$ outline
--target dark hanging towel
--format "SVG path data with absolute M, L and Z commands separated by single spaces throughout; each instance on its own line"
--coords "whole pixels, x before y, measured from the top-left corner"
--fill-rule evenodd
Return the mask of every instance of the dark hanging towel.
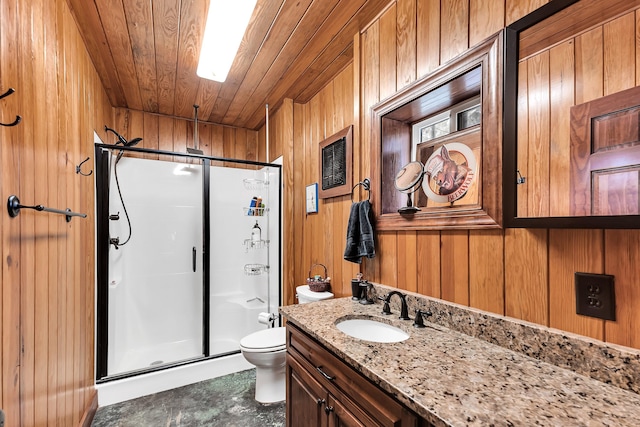
M 344 259 L 351 262 L 361 264 L 361 257 L 375 258 L 375 239 L 371 216 L 371 204 L 368 199 L 363 201 L 352 204 L 347 228 L 346 239 L 346 246 L 344 254 Z

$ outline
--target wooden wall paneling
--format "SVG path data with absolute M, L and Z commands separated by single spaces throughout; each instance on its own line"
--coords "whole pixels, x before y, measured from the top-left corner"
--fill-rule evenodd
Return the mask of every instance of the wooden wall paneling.
M 416 80 L 416 0 L 397 0 L 397 80 L 396 84 L 398 89 L 404 87 Z M 382 32 L 380 36 L 384 36 Z
M 311 132 L 311 102 L 305 104 L 303 109 L 304 127 L 301 131 L 302 135 L 301 143 L 303 144 L 301 152 L 302 156 L 298 158 L 296 152 L 296 162 L 302 169 L 299 193 L 300 197 L 306 200 L 306 190 L 306 186 L 311 184 L 309 170 L 311 159 L 311 150 L 310 146 Z M 301 216 L 303 242 L 299 276 L 296 273 L 296 279 L 301 284 L 303 284 L 308 272 L 309 265 L 309 261 L 311 257 L 311 228 L 308 222 L 310 216 L 306 212 L 306 201 L 301 210 L 297 213 Z
M 154 114 L 145 113 L 143 116 L 143 132 L 142 130 L 143 140 L 140 144 L 145 148 L 157 150 L 159 149 L 159 117 Z M 153 159 L 157 160 L 161 157 L 158 155 L 154 155 L 146 154 L 143 158 L 149 159 Z
M 580 104 L 603 96 L 603 63 L 604 59 L 603 48 L 603 35 L 602 26 L 575 37 L 576 84 L 575 103 Z
M 574 70 L 575 66 L 574 57 L 574 44 L 572 40 L 551 48 L 549 58 L 550 66 L 550 180 L 552 187 L 549 192 L 550 197 L 549 204 L 549 212 L 551 216 L 565 216 L 570 215 L 570 168 L 565 167 L 570 156 L 570 107 L 574 105 Z
M 73 339 L 70 343 L 68 358 L 70 376 L 68 378 L 70 386 L 71 419 L 74 425 L 77 425 L 84 409 L 80 401 L 82 397 L 82 380 L 80 379 L 82 362 L 80 356 L 82 339 L 81 312 L 83 305 L 81 301 L 81 283 L 82 255 L 80 246 L 82 225 L 77 222 L 72 226 L 68 224 L 69 236 L 72 242 L 70 246 L 71 256 L 67 264 L 67 268 L 73 271 L 73 278 L 69 285 L 72 296 L 72 309 L 69 313 Z M 73 210 L 78 211 L 81 207 L 80 187 L 75 177 L 74 164 L 74 159 L 78 159 L 80 155 L 81 127 L 84 123 L 83 98 L 83 90 L 85 82 L 82 76 L 82 58 L 74 62 L 72 74 L 73 78 L 74 93 L 73 106 L 74 110 L 72 125 L 70 154 L 68 153 L 69 160 L 64 169 L 68 184 L 72 190 L 73 198 L 66 204 Z M 73 38 L 73 52 L 80 52 L 84 45 L 76 33 Z M 74 22 L 71 14 L 67 14 L 70 20 L 70 26 Z M 59 219 L 64 221 L 64 216 Z
M 503 315 L 505 311 L 504 296 L 505 291 L 504 276 L 505 267 L 504 260 L 504 242 L 502 230 L 493 230 L 489 231 L 471 230 L 469 234 L 469 302 L 471 307 Z
M 31 110 L 33 114 L 34 156 L 33 172 L 35 181 L 39 184 L 35 187 L 35 202 L 50 205 L 48 187 L 39 183 L 51 181 L 55 172 L 48 169 L 49 154 L 48 149 L 49 140 L 47 129 L 50 123 L 47 119 L 47 99 L 52 97 L 46 93 L 56 93 L 56 90 L 50 92 L 51 74 L 47 72 L 47 67 L 55 67 L 55 63 L 51 63 L 51 57 L 55 57 L 55 52 L 48 52 L 45 46 L 46 22 L 43 9 L 39 10 L 32 10 L 31 46 L 30 50 L 33 54 L 32 69 L 32 76 L 43 76 L 43 78 L 31 79 L 26 83 L 32 85 L 37 98 L 41 98 L 41 102 L 34 103 Z M 47 382 L 49 350 L 48 334 L 49 300 L 48 264 L 49 246 L 47 239 L 37 239 L 35 250 L 34 289 L 33 310 L 35 314 L 33 355 L 34 359 L 33 386 L 33 415 L 32 422 L 38 425 L 45 425 L 47 421 Z M 35 218 L 35 236 L 49 236 L 49 219 L 47 214 L 43 215 L 37 214 Z
M 257 131 L 247 130 L 246 152 L 246 156 L 247 160 L 258 161 L 258 135 Z M 291 127 L 290 123 L 288 128 L 285 127 L 284 131 L 287 131 L 286 136 L 290 139 Z M 286 103 L 291 100 L 285 100 L 282 108 L 286 108 Z M 285 149 L 283 147 L 283 152 Z
M 379 19 L 380 43 L 379 51 L 380 73 L 380 98 L 383 99 L 395 93 L 396 91 L 397 70 L 398 66 L 397 61 L 397 35 L 401 30 L 397 30 L 397 9 L 396 4 L 392 4 Z
M 528 70 L 527 61 L 519 62 L 518 69 L 518 81 L 517 118 L 518 122 L 517 139 L 517 169 L 525 179 L 528 175 L 529 128 L 528 122 L 529 118 L 528 105 Z M 517 206 L 516 211 L 518 217 L 525 217 L 529 215 L 528 203 L 529 199 L 528 194 L 528 190 L 529 186 L 520 184 L 516 186 L 517 192 Z
M 604 77 L 603 87 L 604 95 L 609 95 L 635 86 L 636 73 L 635 66 L 636 60 L 635 55 L 636 51 L 635 18 L 635 13 L 629 13 L 608 23 L 603 26 Z
M 640 85 L 640 43 L 636 42 L 635 46 L 635 50 L 634 54 L 636 59 L 636 85 Z M 636 24 L 635 26 L 636 30 L 635 34 L 636 40 L 640 40 L 640 10 L 636 10 L 635 17 Z
M 234 156 L 235 134 L 234 129 L 229 127 L 223 127 L 223 158 L 233 158 Z M 224 162 L 225 167 L 234 165 L 228 162 Z M 192 143 L 187 143 L 187 146 L 192 146 Z
M 554 229 L 549 231 L 549 326 L 555 328 L 602 340 L 604 339 L 604 321 L 599 319 L 576 314 L 575 300 L 574 272 L 582 272 L 600 274 L 605 272 L 604 267 L 604 234 L 602 230 L 566 230 Z
M 549 53 L 547 51 L 527 60 L 528 66 L 528 111 L 529 115 L 528 122 L 529 126 L 528 175 L 526 184 L 528 188 L 528 215 L 536 217 L 544 217 L 549 215 L 549 159 L 550 147 L 549 134 L 550 130 L 549 65 Z
M 468 306 L 469 304 L 469 232 L 465 230 L 457 231 L 441 231 L 441 258 L 440 268 L 441 274 L 441 298 L 445 300 Z
M 285 198 L 291 198 L 293 211 L 288 221 L 285 216 L 285 223 L 292 220 L 293 234 L 292 250 L 293 260 L 293 281 L 288 288 L 285 288 L 285 304 L 295 303 L 295 287 L 304 283 L 300 280 L 304 279 L 303 266 L 305 262 L 304 249 L 307 239 L 304 225 L 306 208 L 305 189 L 306 183 L 304 175 L 306 159 L 305 154 L 305 145 L 306 113 L 307 107 L 300 104 L 293 103 L 293 148 L 292 159 L 285 167 L 290 168 L 293 179 L 292 187 L 285 187 Z
M 371 140 L 372 119 L 370 111 L 371 106 L 375 105 L 379 101 L 380 87 L 380 61 L 379 57 L 380 47 L 380 28 L 379 21 L 375 21 L 362 35 L 361 44 L 361 65 L 362 69 L 361 74 L 362 79 L 361 110 L 361 138 L 359 154 L 360 168 L 362 176 L 369 176 L 371 169 L 370 157 L 373 153 L 370 152 Z M 377 261 L 375 257 L 373 260 L 363 260 L 361 270 L 367 280 L 372 280 L 376 275 L 376 265 Z M 376 252 L 379 252 L 378 247 L 376 247 Z M 371 179 L 376 179 L 376 177 L 371 177 Z
M 440 1 L 426 0 L 418 0 L 416 6 L 416 61 L 417 77 L 419 78 L 436 69 L 440 64 L 440 37 L 441 23 L 440 18 L 441 14 Z
M 397 234 L 397 284 L 398 288 L 414 292 L 418 292 L 418 285 L 417 281 L 418 273 L 417 266 L 419 261 L 417 258 L 417 231 L 399 231 Z
M 158 149 L 168 151 L 173 151 L 173 142 L 174 138 L 173 131 L 173 124 L 174 122 L 172 118 L 165 116 L 160 116 L 158 122 Z
M 238 159 L 246 159 L 247 149 L 247 133 L 246 129 L 235 128 L 235 142 L 234 147 L 233 158 Z M 242 168 L 245 166 L 238 165 Z
M 495 33 L 499 31 L 504 27 L 505 11 L 504 2 L 497 2 L 493 0 L 469 0 L 469 47 L 474 46 Z
M 211 155 L 215 157 L 224 157 L 224 126 L 213 126 L 211 133 L 211 145 L 210 149 L 211 151 Z M 212 165 L 218 165 L 218 162 L 212 162 Z
M 465 51 L 469 46 L 469 0 L 441 0 L 441 12 L 440 57 L 441 63 L 444 63 Z
M 335 78 L 333 87 L 334 109 L 333 128 L 336 132 L 352 124 L 352 143 L 353 181 L 354 185 L 360 181 L 358 172 L 353 170 L 357 165 L 357 159 L 354 153 L 357 142 L 355 131 L 358 125 L 354 120 L 353 106 L 354 102 L 354 67 L 352 63 Z M 334 235 L 336 240 L 334 265 L 339 265 L 340 275 L 338 279 L 342 289 L 340 294 L 346 296 L 351 295 L 350 280 L 355 277 L 360 267 L 343 259 L 346 242 L 346 230 L 351 208 L 351 195 L 340 196 L 338 203 L 334 209 L 336 229 Z M 354 191 L 353 200 L 357 201 L 366 198 L 366 192 L 360 186 Z
M 66 314 L 68 310 L 68 298 L 66 286 L 68 282 L 67 269 L 65 262 L 68 256 L 67 250 L 68 242 L 66 238 L 56 239 L 58 256 L 58 260 L 55 283 L 58 289 L 57 295 L 58 299 L 57 304 L 58 308 L 57 317 L 58 330 L 56 332 L 57 346 L 57 382 L 55 392 L 57 396 L 57 424 L 61 426 L 65 424 L 67 415 L 66 402 L 67 393 L 65 385 L 67 384 L 66 369 L 66 344 L 69 334 L 66 319 Z M 58 86 L 61 94 L 65 94 L 67 89 L 67 57 L 71 54 L 67 50 L 68 28 L 65 21 L 66 8 L 58 2 L 57 25 L 60 29 L 58 51 L 58 78 Z M 61 138 L 58 143 L 58 149 L 55 155 L 55 167 L 57 184 L 56 189 L 57 199 L 56 206 L 66 206 L 66 181 L 60 171 L 63 167 L 69 140 L 61 135 L 68 135 L 67 120 L 58 120 L 58 133 Z M 58 99 L 57 109 L 69 115 L 70 110 L 64 95 L 60 95 Z M 66 231 L 66 227 L 58 220 L 59 225 L 58 232 L 61 237 Z
M 421 294 L 437 298 L 441 298 L 441 283 L 440 268 L 441 264 L 440 241 L 440 231 L 418 231 L 416 234 L 416 262 L 417 284 L 417 292 Z
M 541 229 L 506 229 L 504 241 L 505 285 L 505 315 L 543 325 L 549 325 L 549 270 L 548 261 L 549 255 L 547 230 Z
M 325 120 L 324 113 L 322 108 L 325 104 L 322 96 L 316 96 L 311 103 L 309 119 L 312 121 L 311 132 L 308 142 L 308 147 L 310 155 L 307 167 L 309 174 L 308 183 L 317 183 L 321 185 L 319 177 L 319 142 L 325 139 Z M 327 262 L 324 245 L 326 244 L 326 231 L 324 227 L 324 216 L 332 214 L 327 208 L 325 201 L 321 199 L 318 203 L 319 214 L 309 215 L 307 221 L 310 226 L 312 247 L 311 253 L 312 255 L 309 261 L 309 267 L 315 263 L 323 263 Z
M 375 272 L 373 278 L 369 277 L 368 279 L 391 286 L 398 287 L 398 260 L 397 233 L 393 231 L 391 232 L 378 232 L 376 236 Z
M 21 243 L 20 247 L 21 285 L 20 317 L 22 348 L 20 382 L 21 404 L 21 422 L 27 425 L 34 425 L 35 399 L 34 383 L 35 365 L 35 264 L 35 217 L 38 213 L 30 211 L 25 211 L 16 219 L 21 222 Z M 24 165 L 35 165 L 34 119 L 36 116 L 33 105 L 25 103 L 21 114 L 25 117 L 18 128 L 21 134 L 21 146 L 22 152 L 21 160 Z M 18 50 L 36 56 L 35 47 L 31 43 L 31 32 L 35 30 L 32 26 L 31 15 L 34 11 L 28 6 L 19 9 L 19 15 Z M 26 55 L 20 55 L 19 60 L 20 66 L 19 85 L 20 95 L 26 99 L 34 99 L 34 82 L 31 78 L 34 74 L 34 61 L 26 60 Z M 20 171 L 20 198 L 23 203 L 28 204 L 43 203 L 35 201 L 35 175 L 38 171 L 33 167 L 27 167 Z M 33 21 L 38 21 L 36 16 Z
M 545 4 L 550 0 L 505 0 L 505 26 L 507 26 Z
M 64 285 L 66 287 L 68 308 L 66 317 L 67 337 L 65 359 L 66 366 L 65 371 L 66 375 L 65 384 L 67 392 L 66 399 L 67 423 L 77 424 L 81 412 L 77 405 L 77 394 L 78 390 L 76 350 L 78 346 L 79 336 L 79 296 L 79 262 L 78 225 L 69 223 L 66 227 L 67 249 L 65 264 L 67 280 Z M 78 210 L 78 189 L 73 180 L 73 159 L 78 157 L 79 147 L 80 107 L 79 103 L 81 80 L 79 63 L 80 59 L 72 57 L 78 53 L 77 36 L 77 30 L 74 26 L 75 22 L 68 10 L 64 13 L 65 28 L 69 28 L 68 35 L 68 46 L 70 55 L 65 59 L 67 63 L 67 85 L 65 94 L 68 98 L 67 106 L 70 112 L 68 120 L 67 137 L 68 141 L 65 154 L 65 160 L 58 172 L 62 175 L 68 187 L 67 192 L 67 201 L 61 206 L 68 206 L 74 209 Z M 64 221 L 63 216 L 58 219 Z
M 352 169 L 353 175 L 353 182 L 359 182 L 364 179 L 363 172 L 360 168 L 361 148 L 363 141 L 363 130 L 361 126 L 363 114 L 361 110 L 361 92 L 362 76 L 361 72 L 362 64 L 362 52 L 361 37 L 360 33 L 355 33 L 353 42 L 354 58 L 351 73 L 352 88 L 351 89 L 351 104 L 345 107 L 345 114 L 347 114 L 346 109 L 350 109 L 349 116 L 353 125 L 352 145 L 353 165 Z M 361 270 L 361 265 L 349 262 L 345 262 L 345 266 L 342 271 L 349 270 L 348 278 L 354 278 Z M 345 209 L 345 215 L 349 215 L 350 211 L 350 203 Z M 345 234 L 348 220 L 348 217 L 344 222 Z M 345 106 L 348 99 L 345 95 Z M 346 234 L 345 236 L 345 247 L 346 245 Z M 372 177 L 366 176 L 370 179 Z
M 341 283 L 342 276 L 341 271 L 341 260 L 339 256 L 339 247 L 341 244 L 339 237 L 341 233 L 339 229 L 340 221 L 339 217 L 340 211 L 340 201 L 344 196 L 322 199 L 323 210 L 322 219 L 322 233 L 324 242 L 323 246 L 324 252 L 320 262 L 327 266 L 328 274 L 334 283 Z M 333 127 L 335 112 L 334 81 L 332 81 L 318 94 L 320 111 L 321 111 L 323 133 L 322 138 L 318 143 L 340 130 Z M 318 165 L 318 179 L 319 185 L 321 185 L 320 174 L 320 168 Z M 316 149 L 319 151 L 319 144 Z
M 173 151 L 182 153 L 186 152 L 186 147 L 193 147 L 193 140 L 188 140 L 188 132 L 189 122 L 182 120 L 174 120 L 173 131 L 174 138 L 173 143 Z M 183 161 L 181 157 L 174 157 L 174 161 L 182 162 Z
M 203 152 L 204 155 L 211 155 L 212 151 L 212 132 L 215 125 L 207 123 L 198 123 L 198 131 L 199 147 Z
M 295 261 L 297 252 L 295 246 L 296 236 L 300 236 L 296 232 L 294 185 L 295 181 L 295 155 L 294 151 L 295 141 L 295 108 L 292 99 L 285 99 L 279 111 L 280 133 L 279 137 L 282 141 L 282 180 L 281 184 L 282 198 L 283 238 L 282 242 L 283 262 L 282 280 L 284 291 L 282 304 L 289 304 L 294 302 L 292 297 L 295 286 Z M 253 138 L 257 143 L 257 132 Z M 257 146 L 253 149 L 257 156 Z
M 605 337 L 606 341 L 634 348 L 640 348 L 640 282 L 637 275 L 637 261 L 640 257 L 640 230 L 605 230 L 604 235 L 604 269 L 605 273 L 615 275 L 616 321 L 605 321 Z
M 348 295 L 344 290 L 350 291 L 350 283 L 343 273 L 343 253 L 346 240 L 346 225 L 343 226 L 344 222 L 344 207 L 348 202 L 350 205 L 350 196 L 345 195 L 322 200 L 327 211 L 325 218 L 325 234 L 327 241 L 325 247 L 327 259 L 330 259 L 331 268 L 328 274 L 332 277 L 332 286 L 335 290 L 339 289 L 338 295 Z M 337 106 L 343 101 L 335 96 L 336 89 L 335 80 L 327 86 L 325 94 L 325 101 L 329 107 L 326 109 L 325 120 L 325 127 L 326 129 L 325 138 L 343 129 L 336 126 L 336 111 L 342 110 L 342 106 Z M 326 223 L 326 219 L 331 220 Z M 346 288 L 348 283 L 349 289 Z
M 47 124 L 46 132 L 47 150 L 46 154 L 48 158 L 47 169 L 47 203 L 57 205 L 58 178 L 57 171 L 59 143 L 60 137 L 58 124 L 63 116 L 58 107 L 58 97 L 52 94 L 59 94 L 60 82 L 58 76 L 59 59 L 58 42 L 61 37 L 61 28 L 57 24 L 57 6 L 61 2 L 45 2 L 45 9 L 44 16 L 49 18 L 46 22 L 45 34 L 43 45 L 45 52 L 45 76 L 46 94 L 45 98 L 46 114 L 44 119 Z M 59 317 L 58 294 L 58 268 L 60 256 L 58 238 L 52 238 L 48 243 L 48 250 L 46 258 L 47 303 L 47 324 L 45 332 L 49 338 L 45 352 L 46 356 L 46 402 L 48 423 L 53 426 L 57 425 L 58 413 L 58 341 L 58 321 Z M 57 236 L 62 225 L 56 215 L 48 215 L 48 236 Z M 92 333 L 88 339 L 93 346 Z

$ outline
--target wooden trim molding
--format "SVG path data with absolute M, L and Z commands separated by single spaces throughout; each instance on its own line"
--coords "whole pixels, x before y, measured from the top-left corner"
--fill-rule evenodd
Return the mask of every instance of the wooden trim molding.
M 83 415 L 78 426 L 83 427 L 90 427 L 97 411 L 98 407 L 98 397 L 97 393 L 94 388 L 91 392 L 92 396 L 87 407 L 86 407 Z

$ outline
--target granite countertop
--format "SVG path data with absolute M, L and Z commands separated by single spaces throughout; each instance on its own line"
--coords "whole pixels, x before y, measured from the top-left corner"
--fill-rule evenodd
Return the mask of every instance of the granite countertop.
M 640 421 L 640 395 L 555 365 L 427 321 L 428 327 L 420 329 L 412 327 L 413 321 L 399 320 L 397 307 L 393 307 L 391 316 L 381 315 L 381 304 L 362 305 L 350 298 L 339 298 L 320 302 L 280 307 L 280 311 L 285 318 L 312 336 L 348 364 L 424 418 L 437 426 L 469 426 L 558 425 L 638 426 Z M 376 343 L 353 338 L 336 329 L 335 322 L 348 318 L 372 318 L 399 327 L 410 334 L 410 338 L 400 343 Z

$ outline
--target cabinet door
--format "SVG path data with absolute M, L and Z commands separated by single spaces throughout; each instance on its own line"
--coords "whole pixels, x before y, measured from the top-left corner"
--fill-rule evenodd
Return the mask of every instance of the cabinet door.
M 289 355 L 287 355 L 287 380 L 286 413 L 286 423 L 287 427 L 327 427 L 327 418 L 326 404 L 328 397 L 327 391 L 301 366 Z
M 363 412 L 356 409 L 354 412 L 352 405 L 344 404 L 330 395 L 326 406 L 326 410 L 329 414 L 329 427 L 377 427 L 380 425 Z

